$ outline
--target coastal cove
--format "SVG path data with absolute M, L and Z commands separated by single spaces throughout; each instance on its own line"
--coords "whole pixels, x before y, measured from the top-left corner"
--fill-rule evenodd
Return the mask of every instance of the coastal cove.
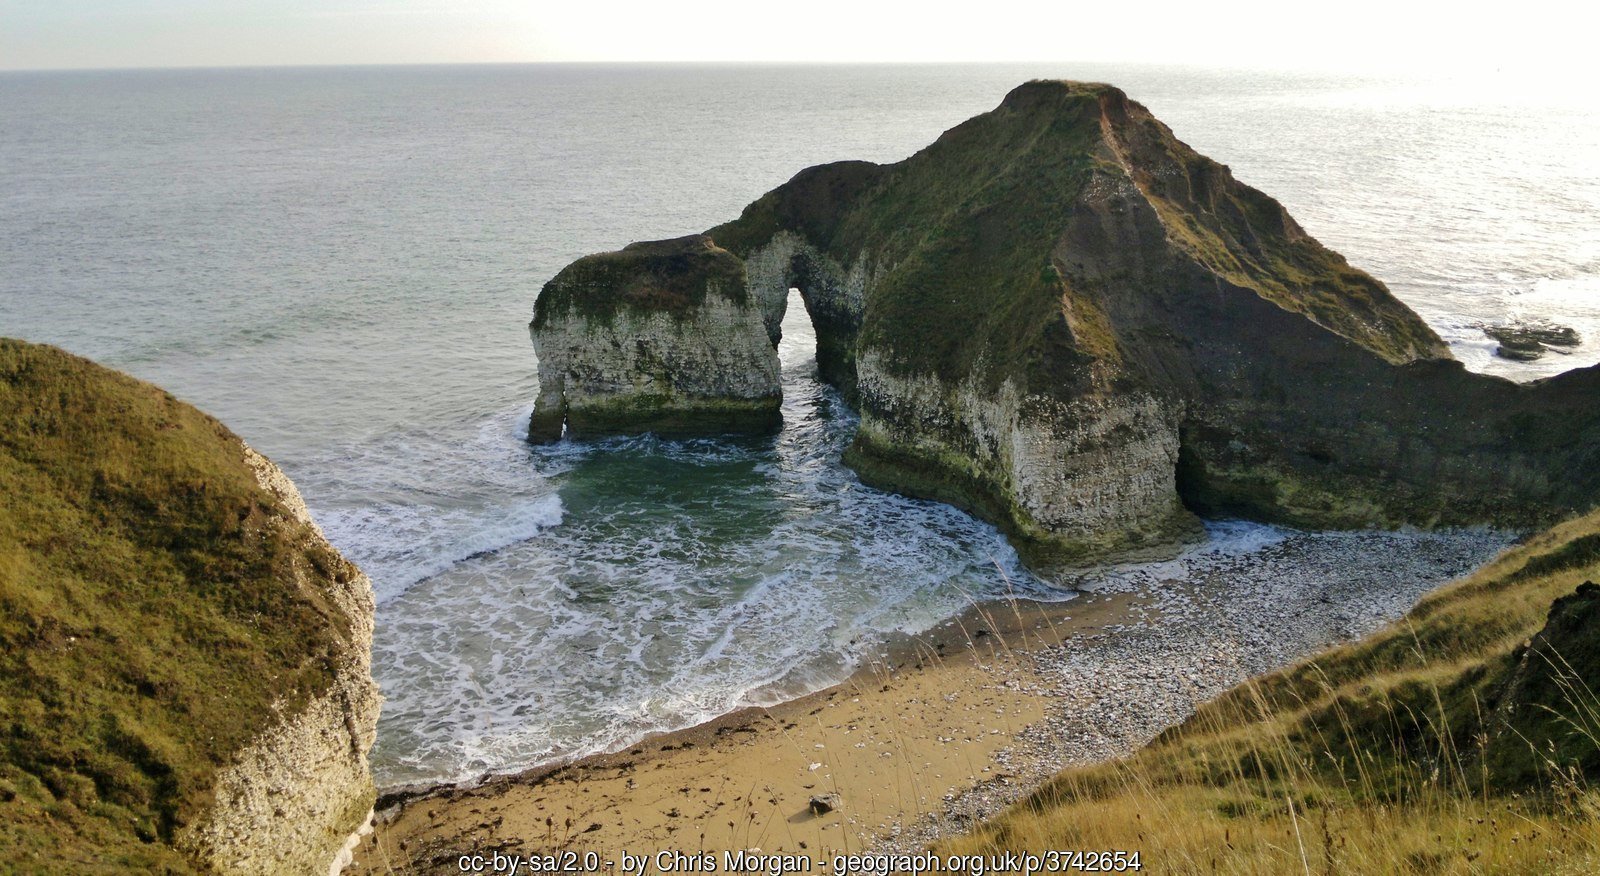
M 815 741 L 831 750 L 866 716 L 957 693 L 946 732 L 915 744 L 937 752 L 938 737 L 980 739 L 964 707 L 989 697 L 1007 711 L 1001 728 L 985 721 L 975 759 L 1013 750 L 1037 770 L 1120 751 L 1187 713 L 1197 698 L 1397 616 L 1423 592 L 1487 560 L 1512 536 L 1483 530 L 1322 535 L 1212 520 L 1207 541 L 1179 561 L 1086 573 L 1080 597 L 1033 579 L 999 530 L 951 507 L 876 491 L 840 462 L 859 422 L 841 395 L 816 378 L 817 337 L 802 305 L 788 307 L 781 350 L 782 430 L 759 438 L 667 440 L 652 436 L 529 448 L 525 429 L 540 377 L 524 331 L 537 287 L 582 254 L 712 226 L 806 166 L 835 159 L 900 160 L 1032 76 L 1113 80 L 1239 178 L 1279 198 L 1306 230 L 1389 284 L 1470 369 L 1526 381 L 1596 362 L 1600 336 L 1600 188 L 1588 168 L 1600 128 L 1594 108 L 1553 89 L 1535 114 L 1498 91 L 1444 82 L 1085 65 L 864 69 L 583 67 L 68 74 L 0 78 L 0 104 L 33 134 L 0 134 L 6 166 L 19 169 L 0 226 L 0 254 L 19 268 L 0 278 L 5 333 L 57 344 L 156 383 L 222 419 L 291 475 L 332 544 L 371 575 L 378 603 L 373 670 L 387 697 L 371 762 L 380 789 L 462 782 L 555 763 L 593 778 L 588 794 L 616 794 L 614 766 L 642 741 L 707 740 L 689 751 L 645 752 L 665 776 L 699 770 L 725 722 L 751 721 L 785 796 L 761 809 L 761 824 L 805 806 L 790 740 L 742 710 L 756 705 L 805 729 L 817 705 L 833 703 Z M 898 821 L 905 836 L 996 761 L 950 762 L 949 784 L 873 801 L 845 788 L 853 848 Z M 1063 648 L 1022 637 L 994 655 L 941 624 L 981 605 L 1001 633 L 1010 595 L 1064 629 L 1095 619 Z M 1525 364 L 1496 358 L 1480 323 L 1544 317 L 1577 327 L 1584 343 Z M 1297 625 L 1269 642 L 1203 640 L 1184 616 L 1236 611 Z M 1026 727 L 1059 729 L 1066 708 L 1097 732 L 1080 752 L 1034 752 Z M 1116 703 L 1072 701 L 1086 674 L 1141 678 L 1128 669 L 1150 672 Z M 942 669 L 874 676 L 886 647 L 897 665 L 942 641 L 952 657 Z M 523 801 L 505 829 L 533 830 L 523 795 L 556 781 L 494 779 L 483 790 Z M 1151 657 L 1164 644 L 1186 660 L 1230 656 L 1193 682 Z M 191 110 L 219 92 L 245 109 L 228 118 Z M 421 830 L 426 807 L 411 806 L 380 837 Z M 616 841 L 672 826 L 659 812 Z M 1164 706 L 1136 719 L 1130 707 L 1158 690 Z M 452 830 L 470 836 L 479 825 L 451 805 Z M 650 149 L 617 133 L 644 130 Z
M 459 785 L 389 791 L 378 799 L 377 830 L 355 850 L 356 872 L 452 873 L 461 854 L 553 849 L 614 857 L 622 850 L 680 849 L 691 852 L 753 849 L 817 857 L 868 850 L 914 852 L 994 815 L 1064 768 L 1122 757 L 1188 717 L 1199 704 L 1253 677 L 1371 632 L 1404 614 L 1422 594 L 1491 560 L 1511 539 L 1489 530 L 1418 533 L 1301 533 L 1276 529 L 1263 541 L 1229 541 L 1224 525 L 1211 543 L 1167 563 L 1116 567 L 1073 601 L 1045 603 L 1022 599 L 983 602 L 921 634 L 897 636 L 844 683 L 772 706 L 739 710 L 690 728 L 648 737 L 619 751 Z M 829 795 L 830 812 L 817 813 L 809 801 Z

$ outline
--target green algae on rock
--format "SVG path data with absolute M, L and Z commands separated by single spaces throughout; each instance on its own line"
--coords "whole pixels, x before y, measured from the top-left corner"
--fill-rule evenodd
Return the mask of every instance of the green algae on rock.
M 379 696 L 369 673 L 373 609 L 370 581 L 325 541 L 287 477 L 218 422 L 154 387 L 49 347 L 0 338 L 0 715 L 0 871 L 56 874 L 91 862 L 107 871 L 253 874 L 326 872 L 365 820 L 375 797 L 366 757 L 375 733 Z
M 547 347 L 560 349 L 531 432 L 548 441 L 561 383 L 587 371 L 604 373 L 608 397 L 640 400 L 636 429 L 645 430 L 667 389 L 690 385 L 702 405 L 736 380 L 731 359 L 703 366 L 691 355 L 697 344 L 733 345 L 730 332 L 774 344 L 790 288 L 798 288 L 818 336 L 818 371 L 859 409 L 862 424 L 846 459 L 869 484 L 958 505 L 999 524 L 1040 571 L 1112 553 L 1167 548 L 1199 531 L 1196 514 L 1224 514 L 1317 527 L 1545 522 L 1592 507 L 1600 491 L 1600 372 L 1592 368 L 1527 386 L 1465 372 L 1426 323 L 1374 279 L 1307 235 L 1279 204 L 1181 142 L 1143 107 L 1109 85 L 1036 80 L 1013 90 L 996 109 L 959 125 L 907 160 L 887 165 L 846 161 L 810 168 L 751 204 L 739 218 L 688 240 L 718 256 L 719 279 L 742 264 L 742 320 L 698 323 L 684 296 L 634 292 L 677 282 L 697 289 L 706 268 L 652 264 L 647 284 L 626 271 L 619 282 L 574 263 L 541 292 L 533 328 L 543 371 Z M 642 310 L 679 328 L 618 334 L 615 320 Z M 727 418 L 707 419 L 694 431 L 692 411 L 672 421 L 676 431 L 725 432 Z M 540 335 L 583 331 L 585 319 L 612 327 L 559 345 Z M 636 345 L 642 353 L 618 371 L 616 349 Z M 695 363 L 664 378 L 656 361 Z

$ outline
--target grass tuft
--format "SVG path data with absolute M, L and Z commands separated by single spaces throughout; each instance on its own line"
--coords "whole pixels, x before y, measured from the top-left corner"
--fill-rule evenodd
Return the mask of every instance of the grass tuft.
M 1189 720 L 1128 759 L 1064 772 L 1031 797 L 967 836 L 945 841 L 940 852 L 985 853 L 1022 849 L 1138 849 L 1149 872 L 1175 873 L 1591 873 L 1600 857 L 1600 700 L 1593 680 L 1600 677 L 1600 588 L 1587 581 L 1600 575 L 1600 558 L 1592 549 L 1600 530 L 1599 512 L 1569 521 L 1519 546 L 1478 572 L 1427 597 L 1407 617 L 1372 636 L 1247 683 L 1204 706 Z

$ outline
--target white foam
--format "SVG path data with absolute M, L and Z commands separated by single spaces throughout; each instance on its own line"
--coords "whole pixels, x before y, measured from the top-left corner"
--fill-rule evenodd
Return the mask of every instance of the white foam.
M 392 434 L 335 450 L 314 461 L 302 487 L 314 499 L 337 496 L 354 497 L 343 504 L 314 505 L 313 511 L 332 543 L 364 569 L 373 580 L 379 601 L 386 602 L 416 583 L 475 556 L 505 548 L 562 522 L 563 508 L 548 479 L 580 463 L 586 450 L 570 446 L 555 447 L 537 457 L 537 469 L 530 465 L 530 448 L 524 443 L 528 406 L 520 405 L 453 428 Z
M 549 495 L 512 507 L 487 511 L 448 510 L 437 506 L 388 504 L 323 513 L 321 520 L 331 539 L 374 579 L 377 599 L 382 603 L 404 592 L 408 587 L 474 557 L 513 545 L 560 523 L 564 514 L 559 496 Z
M 869 490 L 838 462 L 854 421 L 838 415 L 838 398 L 803 372 L 789 388 L 784 431 L 771 439 L 667 441 L 648 436 L 603 441 L 579 453 L 561 449 L 508 459 L 523 478 L 544 478 L 563 498 L 560 522 L 534 514 L 488 541 L 518 537 L 495 551 L 459 558 L 386 601 L 381 614 L 375 662 L 388 699 L 375 763 L 382 781 L 458 780 L 624 745 L 650 733 L 687 726 L 748 704 L 768 703 L 842 680 L 890 632 L 924 630 L 981 598 L 1041 590 L 997 530 L 948 507 Z M 343 529 L 357 542 L 388 540 L 405 529 L 389 513 Z

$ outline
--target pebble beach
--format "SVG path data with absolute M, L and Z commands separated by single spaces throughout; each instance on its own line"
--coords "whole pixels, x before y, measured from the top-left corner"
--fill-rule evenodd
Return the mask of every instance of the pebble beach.
M 913 852 L 998 812 L 1065 767 L 1123 757 L 1192 714 L 1198 705 L 1253 676 L 1287 666 L 1328 646 L 1361 637 L 1402 616 L 1423 594 L 1489 561 L 1514 540 L 1507 532 L 1479 529 L 1430 532 L 1275 532 L 1272 542 L 1244 551 L 1214 549 L 1216 538 L 1165 563 L 1105 568 L 1072 583 L 1081 595 L 1067 602 L 999 601 L 982 603 L 928 632 L 892 642 L 843 684 L 774 707 L 742 710 L 688 730 L 657 736 L 618 752 L 462 785 L 393 792 L 380 799 L 376 831 L 355 852 L 359 872 L 453 872 L 461 853 L 593 851 L 602 868 L 625 852 L 749 850 L 814 856 L 820 865 L 836 853 Z

